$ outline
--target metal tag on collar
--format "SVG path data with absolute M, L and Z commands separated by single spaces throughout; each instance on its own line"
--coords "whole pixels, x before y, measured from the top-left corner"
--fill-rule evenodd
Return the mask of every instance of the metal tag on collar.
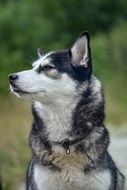
M 66 139 L 62 142 L 62 145 L 66 152 L 66 154 L 70 154 L 69 141 L 70 140 Z
M 70 154 L 70 148 L 68 147 L 69 148 L 64 150 L 66 150 L 66 154 Z

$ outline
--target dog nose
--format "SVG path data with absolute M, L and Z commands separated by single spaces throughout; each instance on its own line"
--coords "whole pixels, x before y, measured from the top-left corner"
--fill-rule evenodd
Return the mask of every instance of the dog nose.
M 9 77 L 9 81 L 11 82 L 16 80 L 17 78 L 18 80 L 18 75 L 14 73 L 15 74 L 10 74 Z

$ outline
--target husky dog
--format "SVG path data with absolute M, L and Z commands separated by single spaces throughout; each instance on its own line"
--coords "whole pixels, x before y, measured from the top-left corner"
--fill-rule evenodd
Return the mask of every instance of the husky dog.
M 33 69 L 24 71 L 9 75 L 10 86 L 12 91 L 18 96 L 31 98 L 33 101 L 32 111 L 33 110 L 34 121 L 30 135 L 30 146 L 32 150 L 32 158 L 29 165 L 27 176 L 27 190 L 123 190 L 124 186 L 124 178 L 113 161 L 107 150 L 109 145 L 109 135 L 107 130 L 104 125 L 104 100 L 102 84 L 92 73 L 92 62 L 90 44 L 90 38 L 88 32 L 83 32 L 70 49 L 59 51 L 54 51 L 44 55 L 39 52 L 39 59 L 33 63 Z

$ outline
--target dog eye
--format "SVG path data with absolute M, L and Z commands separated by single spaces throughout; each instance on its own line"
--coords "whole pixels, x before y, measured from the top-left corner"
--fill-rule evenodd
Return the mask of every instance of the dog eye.
M 56 67 L 49 65 L 44 66 L 42 67 L 42 71 L 45 71 L 50 70 L 55 68 Z
M 55 69 L 55 67 L 50 65 L 41 66 L 41 64 L 38 69 L 38 71 L 39 73 L 44 71 L 48 71 L 52 69 Z

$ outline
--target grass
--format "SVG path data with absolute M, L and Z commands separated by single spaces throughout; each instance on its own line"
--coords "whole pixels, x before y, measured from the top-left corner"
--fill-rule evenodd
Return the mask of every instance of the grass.
M 28 137 L 30 129 L 31 123 L 30 103 L 14 98 L 14 99 L 9 97 L 8 99 L 1 99 L 0 121 L 0 175 L 3 181 L 5 190 L 19 189 L 18 188 L 19 184 L 24 180 L 27 167 L 29 158 L 30 158 L 30 153 L 28 145 Z
M 117 126 L 120 126 L 127 123 L 127 109 L 126 105 L 127 97 L 125 91 L 126 86 L 124 81 L 120 80 L 120 73 L 118 79 L 112 79 L 112 82 L 104 84 L 105 88 L 106 109 L 106 121 L 107 123 L 111 123 Z
M 17 98 L 13 96 L 9 96 L 5 98 L 4 97 L 0 97 L 0 102 L 1 106 L 0 113 L 0 177 L 1 177 L 4 184 L 4 190 L 11 190 L 18 189 L 20 184 L 24 182 L 29 160 L 30 160 L 30 150 L 28 144 L 28 138 L 32 122 L 31 105 L 31 103 L 25 100 L 22 100 Z M 106 108 L 107 118 L 105 122 L 114 124 L 118 126 L 124 124 L 122 123 L 127 123 L 127 112 L 125 104 L 122 104 L 111 96 L 110 93 L 106 94 Z M 107 86 L 106 91 L 107 92 L 109 92 L 110 88 L 109 90 Z

